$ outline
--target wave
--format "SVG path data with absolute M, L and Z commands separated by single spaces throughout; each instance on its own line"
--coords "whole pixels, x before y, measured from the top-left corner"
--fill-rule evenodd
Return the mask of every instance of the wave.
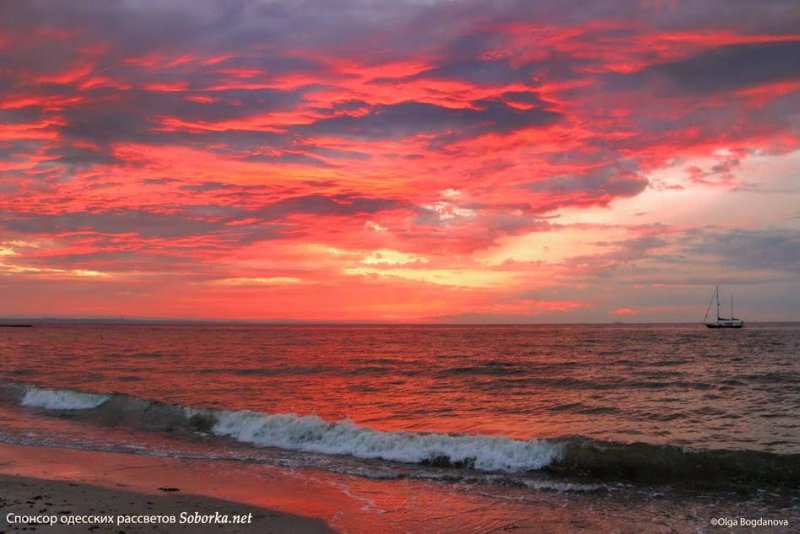
M 496 436 L 384 431 L 361 426 L 347 420 L 330 422 L 313 415 L 275 414 L 247 411 L 196 408 L 143 399 L 121 394 L 102 394 L 40 387 L 0 381 L 0 391 L 10 394 L 21 406 L 57 411 L 68 410 L 75 416 L 98 424 L 123 425 L 146 430 L 200 433 L 251 445 L 316 454 L 346 456 L 362 459 L 380 460 L 440 468 L 456 468 L 511 475 L 535 474 L 560 477 L 579 482 L 614 481 L 628 483 L 669 484 L 687 484 L 710 487 L 751 485 L 800 487 L 800 456 L 745 450 L 696 450 L 667 445 L 609 442 L 582 437 L 518 440 Z
M 349 421 L 327 422 L 316 416 L 298 416 L 291 414 L 264 414 L 246 411 L 221 411 L 216 414 L 216 421 L 211 430 L 216 435 L 231 437 L 239 441 L 257 445 L 324 454 L 345 455 L 368 459 L 378 459 L 443 467 L 467 467 L 485 471 L 517 472 L 541 469 L 560 457 L 563 448 L 560 444 L 536 439 L 528 441 L 514 440 L 500 437 L 381 431 L 355 425 Z
M 547 468 L 550 473 L 589 477 L 594 480 L 654 483 L 686 484 L 695 487 L 710 487 L 776 486 L 800 487 L 800 454 L 780 454 L 752 450 L 690 449 L 669 445 L 659 445 L 643 443 L 624 443 L 603 441 L 580 437 L 566 439 L 562 457 Z
M 106 395 L 87 393 L 69 390 L 56 390 L 31 387 L 24 394 L 20 402 L 22 406 L 48 409 L 55 410 L 77 410 L 92 409 L 96 408 L 108 400 L 110 397 Z
M 559 443 L 545 440 L 524 441 L 491 436 L 481 436 L 377 430 L 357 425 L 350 421 L 328 422 L 314 415 L 270 414 L 258 412 L 195 408 L 148 400 L 121 394 L 104 395 L 93 393 L 16 385 L 13 389 L 22 406 L 52 410 L 84 411 L 86 419 L 109 425 L 126 425 L 148 430 L 185 430 L 210 434 L 257 446 L 328 455 L 344 455 L 364 459 L 376 459 L 438 467 L 464 467 L 483 471 L 518 472 L 542 469 L 560 457 L 563 446 Z

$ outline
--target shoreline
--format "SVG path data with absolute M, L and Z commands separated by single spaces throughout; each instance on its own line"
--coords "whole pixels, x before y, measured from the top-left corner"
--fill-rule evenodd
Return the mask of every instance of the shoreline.
M 37 531 L 70 532 L 202 532 L 238 533 L 407 532 L 455 532 L 469 525 L 473 531 L 551 532 L 557 534 L 612 531 L 624 533 L 646 531 L 661 534 L 686 531 L 705 532 L 713 528 L 712 518 L 726 521 L 738 518 L 775 520 L 786 526 L 770 527 L 769 532 L 793 532 L 800 519 L 797 511 L 798 493 L 752 498 L 731 493 L 663 487 L 612 487 L 595 490 L 512 488 L 478 484 L 450 485 L 443 481 L 402 479 L 380 480 L 307 468 L 290 468 L 232 460 L 174 457 L 0 443 L 0 532 Z M 149 524 L 145 525 L 84 523 L 72 525 L 8 525 L 7 513 L 31 514 L 110 515 L 130 514 L 165 515 L 198 514 L 253 514 L 252 524 Z
M 199 466 L 186 460 L 68 449 L 52 449 L 40 446 L 0 444 L 0 532 L 9 532 L 56 529 L 60 532 L 108 531 L 132 533 L 218 532 L 241 533 L 260 532 L 318 534 L 335 532 L 322 517 L 328 514 L 297 513 L 289 503 L 294 500 L 295 507 L 304 507 L 303 497 L 297 490 L 276 484 L 237 485 L 241 477 L 234 477 L 226 486 L 219 473 L 197 472 Z M 45 517 L 57 518 L 57 525 L 18 522 L 8 514 L 39 517 L 39 521 L 46 521 Z M 233 491 L 230 482 L 239 487 L 239 492 Z M 62 515 L 73 519 L 61 519 Z
M 111 527 L 130 533 L 154 532 L 159 533 L 194 532 L 201 533 L 222 532 L 236 533 L 259 532 L 321 534 L 332 532 L 323 521 L 219 499 L 182 493 L 170 487 L 163 487 L 163 496 L 80 483 L 0 474 L 0 526 L 12 532 L 42 528 L 56 528 L 60 531 L 102 531 Z

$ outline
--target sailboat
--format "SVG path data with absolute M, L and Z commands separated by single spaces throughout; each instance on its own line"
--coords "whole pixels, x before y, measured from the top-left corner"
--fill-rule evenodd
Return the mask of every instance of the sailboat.
M 734 317 L 733 308 L 733 297 L 731 294 L 731 309 L 730 318 L 725 318 L 720 316 L 719 287 L 717 284 L 716 289 L 708 308 L 704 319 L 704 323 L 707 328 L 742 328 L 744 323 L 743 319 L 738 319 Z M 715 322 L 709 322 L 708 317 L 711 307 L 716 299 L 717 314 L 717 318 Z

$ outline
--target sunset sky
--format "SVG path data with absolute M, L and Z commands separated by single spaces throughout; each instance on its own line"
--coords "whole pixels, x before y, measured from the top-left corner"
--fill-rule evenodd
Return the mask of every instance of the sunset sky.
M 0 1 L 0 316 L 37 316 L 493 322 L 701 321 L 715 284 L 737 299 L 737 314 L 747 321 L 800 319 L 800 7 L 796 0 L 546 1 L 352 1 L 5 1 Z

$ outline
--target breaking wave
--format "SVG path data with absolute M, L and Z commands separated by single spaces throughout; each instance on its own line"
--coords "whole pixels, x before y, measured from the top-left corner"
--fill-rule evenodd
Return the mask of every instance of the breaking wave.
M 800 456 L 745 450 L 695 450 L 667 445 L 609 442 L 580 437 L 522 440 L 493 436 L 375 430 L 346 421 L 328 422 L 314 415 L 274 414 L 256 412 L 193 408 L 117 394 L 106 395 L 59 389 L 51 389 L 0 381 L 0 392 L 12 397 L 22 406 L 57 411 L 70 410 L 74 416 L 97 424 L 122 425 L 152 431 L 179 430 L 210 435 L 256 446 L 327 455 L 339 455 L 444 468 L 457 468 L 508 474 L 522 474 L 530 472 L 585 481 L 616 481 L 628 483 L 669 484 L 687 483 L 696 486 L 726 486 L 748 484 L 800 487 Z
M 345 455 L 368 459 L 379 459 L 407 463 L 415 463 L 445 467 L 467 467 L 485 471 L 517 472 L 541 469 L 560 457 L 562 452 L 561 444 L 542 440 L 520 441 L 500 437 L 381 431 L 359 426 L 347 421 L 327 422 L 315 416 L 298 416 L 290 414 L 264 414 L 246 411 L 221 411 L 216 414 L 217 419 L 211 430 L 214 434 L 257 445 L 324 454 Z
M 48 409 L 55 410 L 77 410 L 92 409 L 96 408 L 108 400 L 109 396 L 105 395 L 67 390 L 56 390 L 31 387 L 24 394 L 20 402 L 22 406 Z

